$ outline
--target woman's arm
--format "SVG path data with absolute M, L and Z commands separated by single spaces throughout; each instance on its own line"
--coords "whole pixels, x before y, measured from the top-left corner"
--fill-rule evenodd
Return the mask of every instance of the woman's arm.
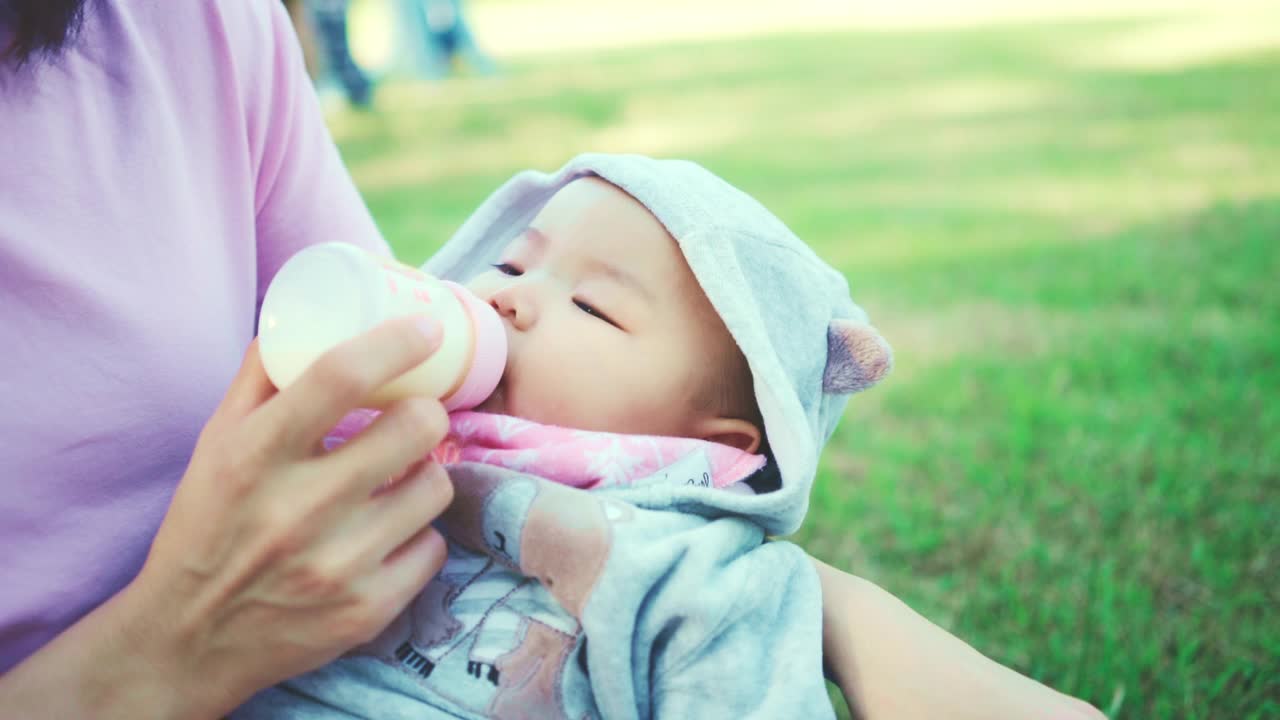
M 93 611 L 26 660 L 0 678 L 0 705 L 15 717 L 141 717 L 174 718 L 188 716 L 181 712 L 183 705 L 197 705 L 179 694 L 182 688 L 192 686 L 191 682 L 180 677 L 183 665 L 166 657 L 161 649 L 147 646 L 137 626 L 141 617 L 126 589 Z
M 1057 692 L 991 660 L 910 609 L 898 599 L 869 581 L 845 573 L 814 559 L 822 583 L 825 662 L 855 716 L 869 720 L 889 719 L 1010 720 L 1106 720 L 1102 713 L 1088 704 Z
M 277 394 L 267 380 L 254 345 L 219 408 L 205 427 L 140 573 L 127 587 L 0 678 L 0 707 L 5 718 L 214 718 L 228 712 L 262 688 L 321 665 L 380 632 L 444 564 L 444 540 L 428 525 L 452 500 L 452 485 L 441 467 L 420 462 L 448 430 L 448 419 L 438 401 L 419 398 L 397 402 L 356 438 L 329 454 L 320 450 L 323 434 L 376 388 L 426 360 L 439 344 L 440 327 L 406 319 L 386 324 L 324 355 L 291 386 Z M 401 479 L 387 490 L 382 488 L 392 476 Z

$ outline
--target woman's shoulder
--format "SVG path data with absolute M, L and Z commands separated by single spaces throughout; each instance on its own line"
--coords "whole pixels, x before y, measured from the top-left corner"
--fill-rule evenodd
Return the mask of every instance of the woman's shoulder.
M 101 25 L 109 41 L 123 41 L 140 45 L 171 73 L 190 74 L 201 72 L 209 61 L 244 72 L 260 69 L 277 61 L 281 52 L 296 51 L 296 39 L 282 3 L 275 0 L 125 0 L 121 2 L 94 2 L 88 22 L 92 23 L 92 13 L 103 13 Z

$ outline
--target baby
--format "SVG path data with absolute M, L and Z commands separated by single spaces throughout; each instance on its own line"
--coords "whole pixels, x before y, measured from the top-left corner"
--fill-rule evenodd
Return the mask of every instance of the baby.
M 451 546 L 447 566 L 378 638 L 325 667 L 257 695 L 232 717 L 579 718 L 618 717 L 731 718 L 833 717 L 822 674 L 820 590 L 815 570 L 799 547 L 765 538 L 793 532 L 803 519 L 821 448 L 831 435 L 849 394 L 876 383 L 890 367 L 889 349 L 849 298 L 846 282 L 759 204 L 693 163 L 586 154 L 553 175 L 520 174 L 490 197 L 426 267 L 439 277 L 462 278 L 501 314 L 511 348 L 503 382 L 478 412 L 456 414 L 436 458 L 450 466 L 457 498 L 438 524 Z M 335 443 L 359 430 L 359 418 L 336 430 Z

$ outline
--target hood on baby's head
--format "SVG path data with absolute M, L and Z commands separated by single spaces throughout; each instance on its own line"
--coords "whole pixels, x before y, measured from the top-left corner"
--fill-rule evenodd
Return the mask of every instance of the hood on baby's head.
M 891 368 L 891 350 L 850 297 L 847 282 L 761 204 L 694 162 L 629 155 L 583 154 L 552 174 L 526 170 L 492 193 L 425 268 L 440 277 L 462 280 L 481 272 L 529 224 L 554 193 L 575 179 L 592 175 L 608 181 L 644 204 L 676 240 L 694 275 L 748 361 L 754 380 L 754 389 L 774 463 L 752 483 L 759 494 L 750 495 L 708 491 L 702 488 L 665 488 L 682 507 L 711 515 L 731 514 L 749 517 L 775 536 L 797 530 L 806 511 L 821 449 L 834 431 L 850 394 L 877 383 Z

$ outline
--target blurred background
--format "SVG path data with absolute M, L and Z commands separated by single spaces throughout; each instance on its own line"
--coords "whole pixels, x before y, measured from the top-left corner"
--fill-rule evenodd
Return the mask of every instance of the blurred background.
M 1280 216 L 1280 3 L 1222 1 L 804 0 L 741 3 L 722 0 L 449 0 L 354 0 L 344 13 L 351 64 L 368 83 L 363 94 L 334 44 L 334 10 L 295 8 L 340 148 L 381 227 L 404 260 L 420 264 L 502 182 L 521 168 L 554 169 L 581 150 L 623 151 L 694 158 L 758 198 L 849 277 L 854 294 L 896 349 L 898 366 L 886 384 L 855 399 L 827 453 L 806 526 L 796 539 L 814 555 L 880 584 L 987 655 L 1122 718 L 1280 718 Z

